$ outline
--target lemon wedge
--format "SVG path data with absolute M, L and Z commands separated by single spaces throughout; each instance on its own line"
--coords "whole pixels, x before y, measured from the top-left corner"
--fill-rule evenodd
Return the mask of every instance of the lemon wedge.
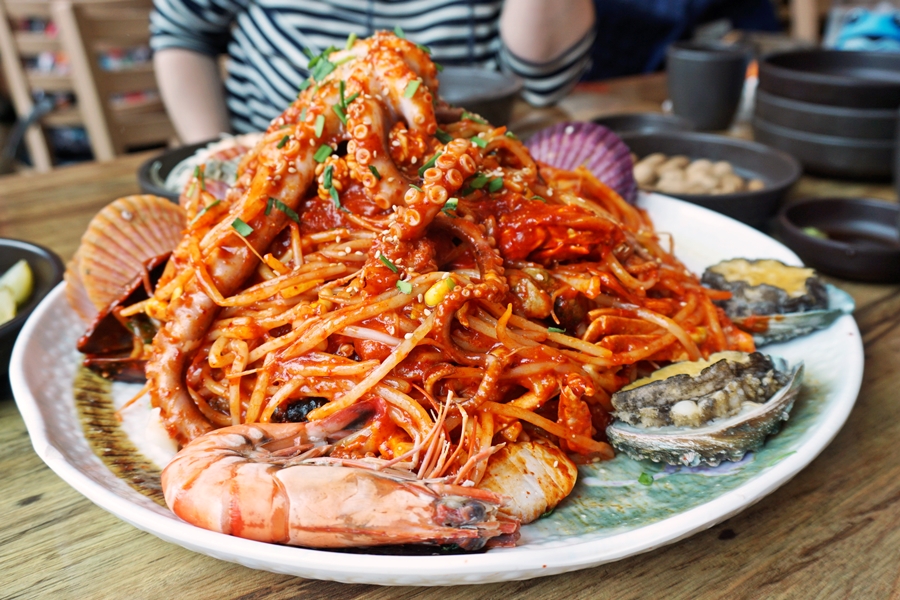
M 13 319 L 16 314 L 16 305 L 14 297 L 12 293 L 8 288 L 0 287 L 0 325 Z
M 3 274 L 0 278 L 0 288 L 7 288 L 12 294 L 16 305 L 20 305 L 24 303 L 32 293 L 33 287 L 33 275 L 29 265 L 24 259 L 18 261 Z

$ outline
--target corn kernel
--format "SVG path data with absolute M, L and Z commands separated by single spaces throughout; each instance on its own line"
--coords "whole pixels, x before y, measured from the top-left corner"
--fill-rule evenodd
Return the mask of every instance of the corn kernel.
M 436 307 L 456 285 L 456 282 L 450 277 L 448 277 L 439 281 L 430 287 L 425 293 L 424 298 L 426 305 L 430 307 Z

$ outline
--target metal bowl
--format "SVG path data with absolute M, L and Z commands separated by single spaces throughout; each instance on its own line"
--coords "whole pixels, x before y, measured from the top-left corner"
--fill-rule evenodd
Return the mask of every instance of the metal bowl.
M 897 228 L 900 206 L 881 200 L 853 198 L 817 198 L 799 201 L 784 208 L 777 218 L 776 235 L 809 265 L 825 273 L 851 280 L 884 283 L 900 282 L 900 236 Z M 811 231 L 828 235 L 824 238 L 809 235 Z
M 892 109 L 900 106 L 900 53 L 825 50 L 817 49 L 785 52 L 769 55 L 759 62 L 759 90 L 783 97 L 813 103 L 847 107 Z
M 441 97 L 449 103 L 480 115 L 495 126 L 506 125 L 510 119 L 515 99 L 523 87 L 523 81 L 514 75 L 481 68 L 467 67 L 446 67 L 439 75 L 440 86 L 439 91 Z
M 672 194 L 669 195 L 713 210 L 757 228 L 761 229 L 776 212 L 780 201 L 784 194 L 801 176 L 801 168 L 798 162 L 791 156 L 762 144 L 718 135 L 699 133 L 661 133 L 623 134 L 622 139 L 639 158 L 658 151 L 668 155 L 684 155 L 694 159 L 706 158 L 712 161 L 725 160 L 732 164 L 735 172 L 743 178 L 759 178 L 766 184 L 763 190 L 718 195 Z

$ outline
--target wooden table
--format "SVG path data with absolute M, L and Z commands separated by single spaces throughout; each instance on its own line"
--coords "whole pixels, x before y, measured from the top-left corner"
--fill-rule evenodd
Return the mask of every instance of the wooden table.
M 384 588 L 307 580 L 252 570 L 184 550 L 138 530 L 98 508 L 52 473 L 36 456 L 7 386 L 0 390 L 0 594 L 0 598 L 369 598 L 618 598 L 728 597 L 881 598 L 900 597 L 900 461 L 896 460 L 900 426 L 900 287 L 837 282 L 855 297 L 858 307 L 855 317 L 863 334 L 866 360 L 865 377 L 857 404 L 840 434 L 811 465 L 777 491 L 735 517 L 691 538 L 646 554 L 588 570 L 522 582 L 451 588 Z M 130 156 L 108 163 L 66 167 L 45 175 L 0 177 L 0 235 L 41 242 L 68 260 L 93 213 L 113 198 L 138 191 L 134 172 L 145 156 Z M 623 110 L 656 109 L 665 95 L 664 80 L 657 76 L 620 80 L 577 92 L 555 109 L 543 111 L 517 110 L 517 121 L 524 130 L 540 122 L 569 117 L 586 118 Z M 890 186 L 840 183 L 804 177 L 792 195 L 865 194 L 894 201 Z

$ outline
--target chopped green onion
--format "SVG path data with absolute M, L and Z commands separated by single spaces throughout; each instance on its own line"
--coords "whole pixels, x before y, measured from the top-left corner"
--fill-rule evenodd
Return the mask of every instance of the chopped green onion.
M 303 47 L 303 52 L 311 59 L 313 59 L 317 57 L 314 55 L 312 50 L 308 47 Z
M 340 105 L 336 104 L 332 106 L 332 109 L 344 125 L 348 124 L 347 123 L 347 119 L 346 115 Z
M 404 38 L 406 37 L 404 32 L 402 28 L 398 25 L 394 27 L 394 32 L 397 37 Z
M 511 131 L 506 131 L 504 135 L 509 138 L 515 140 L 519 138 Z
M 336 188 L 332 186 L 329 190 L 329 195 L 331 196 L 334 206 L 344 212 L 350 212 L 341 204 L 338 193 Z
M 351 49 L 351 48 L 357 40 L 357 35 L 355 32 L 351 32 L 348 37 L 347 41 L 345 45 L 345 49 L 347 50 Z
M 555 327 L 548 327 L 548 332 L 555 333 L 560 333 L 565 334 L 566 330 L 561 328 Z
M 346 106 L 345 101 L 345 83 L 342 79 L 339 83 L 339 96 L 340 100 L 339 103 L 341 107 Z
M 646 486 L 651 486 L 653 483 L 653 477 L 649 474 L 645 472 L 642 472 L 639 477 L 638 480 L 639 483 Z
M 345 103 L 345 108 L 357 98 L 358 98 L 360 94 L 361 93 L 357 92 L 348 97 Z
M 300 121 L 305 123 L 307 111 L 307 108 L 308 107 L 304 106 L 301 111 L 300 116 Z
M 201 217 L 214 207 L 220 204 L 221 202 L 220 200 L 216 200 L 202 209 L 194 218 L 191 222 L 191 224 L 195 223 Z
M 309 88 L 312 83 L 311 79 L 305 79 L 300 85 L 299 87 L 299 91 L 302 92 Z
M 416 44 L 416 45 L 420 50 L 429 55 L 431 54 L 431 49 L 428 47 L 424 45 L 420 44 Z
M 532 197 L 532 200 L 535 200 L 546 203 L 546 201 L 543 197 L 536 195 Z
M 325 120 L 323 115 L 317 115 L 314 124 L 314 130 L 317 137 L 321 137 L 324 127 Z
M 333 165 L 328 165 L 325 170 L 323 176 L 323 187 L 326 189 L 331 189 L 333 185 Z
M 376 179 L 380 180 L 381 179 L 381 175 L 377 169 L 374 165 L 369 165 L 369 169 L 376 178 Z
M 423 176 L 426 170 L 434 166 L 438 157 L 443 153 L 439 152 L 434 155 L 425 163 L 420 167 L 417 174 L 421 177 Z
M 348 62 L 356 58 L 356 57 L 352 55 L 348 55 L 333 61 L 334 66 L 338 66 Z
M 475 144 L 481 148 L 485 148 L 487 144 L 487 141 L 480 137 L 476 136 L 469 139 Z
M 314 56 L 309 62 L 307 66 L 308 69 L 311 70 L 322 60 L 322 56 Z
M 310 75 L 317 81 L 321 81 L 335 69 L 336 65 L 324 57 L 315 64 Z
M 290 136 L 289 135 L 285 135 L 279 142 L 276 147 L 279 149 L 283 148 L 286 144 L 290 138 Z
M 446 144 L 453 140 L 453 136 L 446 132 L 442 130 L 438 129 L 435 134 L 435 136 L 441 143 Z
M 487 123 L 484 119 L 477 115 L 464 110 L 461 116 L 463 119 L 467 119 L 472 121 L 476 123 L 485 125 Z
M 231 225 L 236 232 L 243 237 L 246 237 L 252 233 L 254 229 L 242 220 L 240 218 L 236 218 Z
M 267 204 L 264 215 L 269 216 L 274 205 L 275 199 L 271 197 L 269 197 L 267 201 Z
M 407 294 L 411 294 L 413 288 L 411 284 L 406 281 L 398 280 L 396 284 L 396 288 L 402 293 Z
M 440 63 L 434 62 L 433 64 L 438 72 L 443 72 L 444 68 Z
M 412 98 L 415 94 L 421 83 L 418 79 L 416 80 L 410 81 L 407 85 L 403 95 L 408 99 Z
M 399 271 L 395 264 L 382 254 L 379 254 L 379 260 L 388 268 L 393 272 L 398 273 Z
M 410 183 L 410 187 L 413 189 L 414 189 L 419 192 L 423 192 L 422 188 L 418 187 L 417 185 L 411 184 Z
M 319 163 L 323 162 L 332 154 L 333 150 L 329 145 L 323 143 L 319 148 L 314 155 L 314 160 Z
M 274 205 L 275 208 L 282 212 L 292 220 L 299 224 L 300 222 L 299 215 L 292 209 L 280 201 L 274 198 L 269 197 L 269 201 L 270 205 Z M 267 206 L 267 210 L 266 214 L 269 215 L 269 206 Z
M 199 165 L 195 167 L 194 176 L 198 181 L 200 185 L 201 190 L 205 190 L 205 178 L 204 173 L 201 169 Z
M 458 207 L 458 198 L 454 197 L 450 197 L 445 203 L 441 211 L 449 215 L 449 211 L 455 211 Z
M 470 183 L 470 187 L 474 189 L 480 189 L 484 187 L 488 183 L 489 179 L 487 176 L 481 173 L 476 173 L 475 177 Z
M 503 180 L 500 176 L 490 181 L 489 187 L 489 192 L 494 193 L 498 191 L 503 188 L 504 184 Z

